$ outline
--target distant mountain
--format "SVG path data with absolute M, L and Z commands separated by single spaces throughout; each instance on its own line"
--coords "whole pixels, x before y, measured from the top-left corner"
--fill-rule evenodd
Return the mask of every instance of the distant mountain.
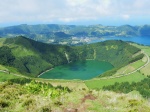
M 115 27 L 117 26 L 109 26 L 95 25 L 85 26 L 67 25 L 48 24 L 30 25 L 22 24 L 22 25 L 0 28 L 0 37 L 13 37 L 22 35 L 32 39 L 47 43 L 53 43 L 66 42 L 70 43 L 74 40 L 71 39 L 74 37 L 78 38 L 85 37 L 90 37 L 90 38 L 95 37 L 99 37 L 116 36 L 121 37 L 121 36 L 125 37 L 144 36 L 150 36 L 150 25 L 138 26 L 134 26 L 126 25 Z
M 150 25 L 144 25 L 144 26 L 139 28 L 139 34 L 142 36 L 150 36 Z
M 36 76 L 40 74 L 41 72 L 59 65 L 67 64 L 69 62 L 73 62 L 78 60 L 82 60 L 83 61 L 87 59 L 93 59 L 101 61 L 105 61 L 109 62 L 116 68 L 118 68 L 128 64 L 129 63 L 136 60 L 139 57 L 133 57 L 134 54 L 140 51 L 141 50 L 125 42 L 121 41 L 117 41 L 113 40 L 109 41 L 101 42 L 93 44 L 78 46 L 55 45 L 51 44 L 47 44 L 40 42 L 35 41 L 31 39 L 21 36 L 18 37 L 12 38 L 1 38 L 0 41 L 0 64 L 6 66 L 10 66 L 16 68 L 20 73 L 31 76 Z

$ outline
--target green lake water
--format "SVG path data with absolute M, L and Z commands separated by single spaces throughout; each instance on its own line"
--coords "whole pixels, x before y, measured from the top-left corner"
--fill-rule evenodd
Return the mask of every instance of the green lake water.
M 80 79 L 84 80 L 91 79 L 113 68 L 113 67 L 110 63 L 102 61 L 92 60 L 88 60 L 84 61 L 79 61 L 71 63 L 64 65 L 58 66 L 51 70 L 47 72 L 40 76 L 40 78 L 51 79 Z

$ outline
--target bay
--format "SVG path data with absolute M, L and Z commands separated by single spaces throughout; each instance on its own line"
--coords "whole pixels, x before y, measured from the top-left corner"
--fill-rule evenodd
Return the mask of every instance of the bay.
M 150 37 L 118 37 L 112 36 L 114 37 L 104 37 L 93 40 L 88 43 L 93 43 L 100 42 L 108 40 L 120 40 L 132 42 L 139 44 L 150 46 Z

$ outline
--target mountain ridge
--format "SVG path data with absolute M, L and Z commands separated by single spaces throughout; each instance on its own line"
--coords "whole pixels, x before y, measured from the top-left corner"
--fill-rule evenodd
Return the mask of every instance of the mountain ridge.
M 149 34 L 150 29 L 150 25 L 136 26 L 127 25 L 117 26 L 112 26 L 94 25 L 85 26 L 81 25 L 77 26 L 78 25 L 68 25 L 50 24 L 45 24 L 31 25 L 24 24 L 20 25 L 12 26 L 0 28 L 0 37 L 13 37 L 22 35 L 23 36 L 36 40 L 47 43 L 57 43 L 66 41 L 68 42 L 73 41 L 73 37 L 81 38 L 82 37 L 88 37 L 90 38 L 95 37 L 99 37 L 97 38 L 112 36 L 123 37 L 127 37 L 146 36 L 150 36 L 150 32 Z

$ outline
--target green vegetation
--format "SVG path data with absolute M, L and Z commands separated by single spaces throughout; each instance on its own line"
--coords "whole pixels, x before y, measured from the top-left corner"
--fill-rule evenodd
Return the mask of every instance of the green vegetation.
M 10 79 L 19 78 L 19 76 L 16 76 L 12 74 L 6 73 L 0 71 L 0 82 L 2 82 L 6 81 Z
M 79 46 L 75 48 L 78 49 L 80 55 L 79 55 L 81 60 L 82 59 L 85 57 L 87 58 L 85 59 L 95 59 L 101 61 L 106 61 L 112 64 L 115 68 L 104 73 L 99 76 L 99 77 L 103 77 L 110 76 L 114 74 L 122 67 L 130 63 L 138 60 L 142 58 L 143 58 L 144 55 L 142 54 L 136 55 L 138 56 L 132 57 L 132 56 L 140 51 L 140 49 L 137 49 L 137 48 L 130 45 L 129 44 L 122 41 L 117 41 L 111 40 L 113 41 L 107 41 L 99 43 L 97 43 L 89 45 Z
M 12 65 L 15 58 L 12 54 L 11 49 L 9 47 L 5 46 L 1 47 L 0 48 L 0 64 L 5 65 Z
M 23 79 L 20 80 L 17 79 L 9 81 L 8 82 L 0 83 L 0 111 L 3 112 L 7 111 L 20 112 L 50 112 L 57 111 L 61 112 L 74 111 L 84 112 L 88 111 L 101 112 L 109 112 L 113 110 L 116 112 L 127 111 L 141 111 L 146 112 L 150 111 L 149 102 L 141 97 L 137 92 L 133 94 L 132 92 L 127 94 L 123 94 L 105 91 L 99 90 L 101 91 L 92 90 L 84 89 L 86 88 L 76 89 L 74 88 L 71 92 L 67 92 L 65 88 L 67 87 L 58 86 L 54 86 L 49 83 L 43 83 L 31 80 Z M 60 92 L 60 93 L 62 95 L 56 94 Z M 49 92 L 53 90 L 53 93 Z M 49 94 L 46 93 L 48 92 Z
M 111 63 L 113 66 L 118 67 L 128 64 L 132 59 L 132 55 L 140 51 L 140 49 L 136 49 L 138 48 L 132 46 L 127 43 L 120 40 L 118 41 L 113 40 L 112 41 L 108 41 L 92 44 L 90 45 L 86 45 L 82 47 L 81 45 L 81 47 L 77 47 L 78 50 L 80 50 L 80 55 L 83 57 L 87 58 L 92 57 L 91 59 L 94 59 L 94 53 L 92 55 L 92 51 L 95 52 L 96 61 L 97 60 L 102 61 L 106 61 Z
M 139 26 L 134 26 L 126 25 L 115 27 L 117 26 L 111 26 L 93 25 L 85 26 L 67 25 L 48 24 L 33 25 L 29 25 L 23 24 L 24 25 L 12 26 L 8 27 L 0 28 L 0 37 L 14 37 L 20 35 L 22 35 L 30 38 L 36 40 L 47 43 L 53 43 L 66 42 L 69 44 L 71 44 L 74 40 L 73 41 L 72 37 L 77 37 L 78 39 L 81 37 L 99 37 L 116 36 L 121 37 L 121 36 L 125 37 L 129 37 L 146 36 L 150 36 L 150 35 L 149 31 L 150 27 L 149 25 Z
M 31 112 L 40 111 L 51 111 L 51 106 L 55 105 L 55 107 L 58 106 L 62 105 L 61 100 L 58 99 L 61 97 L 61 96 L 71 92 L 71 90 L 67 87 L 58 86 L 54 87 L 49 83 L 34 82 L 36 81 L 29 79 L 22 79 L 18 78 L 16 79 L 12 79 L 7 81 L 7 82 L 0 84 L 0 95 L 4 97 L 1 97 L 0 100 L 0 111 L 33 111 Z M 45 99 L 48 102 L 44 102 Z M 43 101 L 44 103 L 44 104 L 42 103 Z M 51 101 L 53 100 L 54 102 Z M 39 102 L 42 101 L 41 103 Z
M 97 78 L 106 77 L 114 75 L 116 72 L 117 74 L 117 70 L 118 70 L 122 67 L 118 68 L 115 68 L 111 70 L 109 70 L 98 76 Z
M 107 41 L 93 44 L 82 46 L 76 47 L 77 50 L 78 48 L 78 50 L 80 54 L 81 55 L 79 55 L 81 59 L 84 57 L 86 57 L 86 59 L 94 59 L 94 52 L 95 54 L 96 60 L 102 61 L 106 61 L 111 63 L 113 66 L 118 67 L 123 66 L 129 63 L 132 59 L 132 55 L 140 51 L 140 49 L 136 49 L 138 48 L 132 46 L 127 43 L 120 40 L 119 41 L 111 40 L 112 41 Z
M 11 38 L 7 39 L 3 42 L 3 46 L 7 46 L 4 48 L 9 50 L 3 50 L 3 51 L 6 51 L 2 54 L 6 54 L 5 52 L 7 52 L 7 54 L 8 58 L 14 57 L 12 61 L 6 58 L 5 60 L 3 59 L 1 63 L 2 64 L 7 61 L 11 61 L 11 65 L 9 63 L 9 66 L 11 66 L 15 67 L 19 72 L 25 75 L 31 76 L 34 77 L 38 75 L 46 70 L 51 68 L 57 65 L 65 64 L 68 63 L 68 62 L 65 56 L 65 51 L 69 56 L 70 60 L 73 61 L 77 59 L 76 56 L 73 51 L 72 48 L 68 47 L 69 46 L 50 45 L 28 39 L 24 37 L 18 37 L 14 38 Z M 0 56 L 3 57 L 5 56 Z M 2 52 L 2 49 L 1 51 Z M 11 54 L 8 54 L 9 53 Z
M 137 69 L 146 64 L 147 58 L 145 57 L 142 58 L 144 59 L 141 59 L 135 62 L 131 63 L 126 66 L 121 68 L 118 70 L 117 71 L 114 75 L 113 73 L 113 76 L 117 76 L 129 73 Z M 139 72 L 140 72 L 140 71 L 139 70 Z
M 109 78 L 106 77 L 106 79 L 94 79 L 85 81 L 85 83 L 89 89 L 102 89 L 104 85 L 105 86 L 112 85 L 116 83 L 116 82 L 120 83 L 123 82 L 127 82 L 131 83 L 134 82 L 138 82 L 145 78 L 146 76 L 139 74 L 141 73 L 136 72 L 136 73 L 128 75 L 129 76 L 125 76 L 118 78 L 111 78 L 107 77 Z
M 142 55 L 138 55 L 135 57 L 131 57 L 135 54 L 141 50 L 125 42 L 121 41 L 117 41 L 111 40 L 113 41 L 107 41 L 93 44 L 81 46 L 77 46 L 71 47 L 72 46 L 54 45 L 46 44 L 39 42 L 20 36 L 19 37 L 13 38 L 8 38 L 3 41 L 3 45 L 0 49 L 1 53 L 0 57 L 0 64 L 10 66 L 16 68 L 20 73 L 31 77 L 35 77 L 39 75 L 41 73 L 49 69 L 59 65 L 67 64 L 69 60 L 69 62 L 73 62 L 79 60 L 94 59 L 100 61 L 105 61 L 111 63 L 115 68 L 113 73 L 117 72 L 116 71 L 116 68 L 119 68 L 128 64 L 132 61 L 134 61 L 140 58 L 142 58 Z M 101 76 L 105 76 L 107 75 L 103 75 Z M 67 53 L 67 58 L 66 56 Z M 108 74 L 111 75 L 113 74 Z
M 145 46 L 136 44 L 131 44 L 134 46 L 138 48 L 142 49 L 142 51 L 144 51 L 150 58 L 150 47 L 149 46 Z M 150 75 L 149 69 L 150 67 L 150 62 L 149 64 L 140 70 L 141 74 L 148 75 L 146 76 Z
M 100 43 L 76 47 L 48 45 L 49 44 L 38 43 L 23 37 L 19 37 L 11 40 L 3 41 L 1 44 L 2 58 L 0 68 L 4 72 L 0 72 L 0 81 L 3 83 L 0 83 L 0 111 L 5 112 L 5 111 L 20 112 L 20 111 L 25 112 L 44 112 L 57 111 L 61 112 L 74 111 L 84 112 L 88 111 L 97 112 L 108 112 L 112 111 L 117 112 L 127 111 L 132 112 L 133 111 L 150 112 L 150 102 L 145 98 L 149 98 L 150 92 L 150 77 L 146 77 L 146 75 L 149 75 L 149 70 L 150 64 L 146 65 L 145 67 L 138 71 L 132 74 L 125 76 L 110 78 L 111 77 L 97 78 L 85 81 L 77 80 L 70 81 L 68 80 L 47 80 L 36 78 L 33 81 L 33 78 L 27 78 L 27 79 L 16 76 L 12 73 L 16 73 L 18 74 L 16 70 L 20 71 L 23 74 L 31 76 L 39 73 L 46 69 L 62 64 L 67 63 L 64 51 L 69 55 L 69 61 L 83 60 L 88 59 L 93 59 L 105 61 L 111 61 L 111 63 L 119 63 L 114 65 L 115 69 L 107 73 L 116 76 L 115 73 L 127 73 L 132 71 L 142 66 L 147 62 L 147 58 L 139 54 L 140 49 L 143 51 L 150 56 L 150 47 L 136 45 L 134 47 L 124 42 L 120 41 L 108 41 Z M 129 66 L 133 69 L 126 70 Z M 120 60 L 124 61 L 126 62 L 118 62 Z M 35 71 L 37 67 L 39 71 Z M 27 41 L 24 43 L 20 41 Z M 106 90 L 107 91 L 103 91 L 102 88 Z M 131 63 L 134 59 L 135 62 Z M 124 64 L 124 67 L 120 66 Z M 119 67 L 123 67 L 118 70 Z M 140 48 L 138 50 L 136 47 Z M 57 56 L 56 54 L 61 55 Z
M 139 60 L 143 58 L 144 56 L 144 54 L 141 54 L 137 56 L 132 58 L 133 59 L 129 62 L 131 63 Z
M 49 83 L 45 83 L 34 81 L 36 80 L 21 78 L 17 78 L 15 79 L 11 79 L 7 81 L 10 83 L 15 83 L 19 84 L 24 85 L 23 88 L 29 93 L 34 94 L 38 94 L 53 98 L 55 98 L 61 95 L 62 94 L 64 94 L 68 92 L 72 92 L 71 91 L 68 87 L 64 87 L 60 86 L 54 87 Z
M 149 78 L 146 78 L 140 81 L 141 82 L 135 82 L 137 83 L 133 82 L 130 84 L 128 83 L 130 82 L 125 82 L 119 83 L 117 82 L 116 81 L 114 85 L 106 86 L 103 87 L 104 90 L 111 90 L 117 92 L 129 93 L 130 92 L 134 90 L 139 91 L 139 92 L 142 96 L 146 98 L 150 98 L 150 76 L 147 77 Z

